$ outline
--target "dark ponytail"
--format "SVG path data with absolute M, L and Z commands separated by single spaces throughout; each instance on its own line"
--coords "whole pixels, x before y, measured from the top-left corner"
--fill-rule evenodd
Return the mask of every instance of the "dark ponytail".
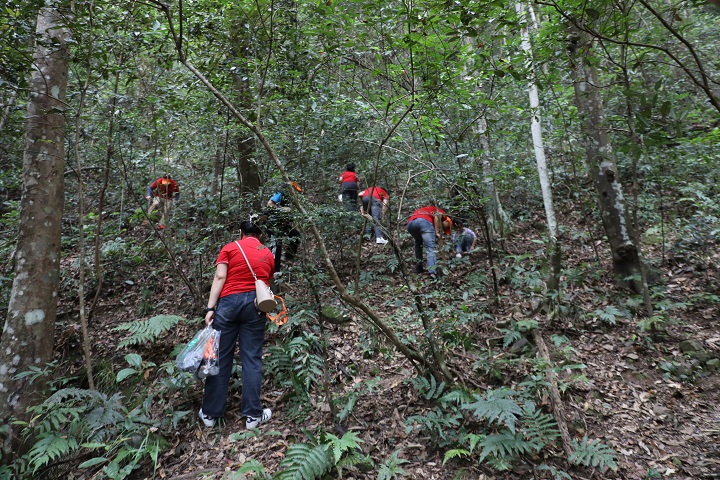
M 245 236 L 251 236 L 260 237 L 263 233 L 260 227 L 248 220 L 244 220 L 240 225 L 240 229 Z

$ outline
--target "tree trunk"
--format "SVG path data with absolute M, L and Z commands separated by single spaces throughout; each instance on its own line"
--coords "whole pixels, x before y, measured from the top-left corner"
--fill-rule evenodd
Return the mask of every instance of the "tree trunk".
M 258 166 L 255 160 L 255 140 L 253 136 L 241 134 L 236 139 L 238 156 L 237 171 L 240 193 L 258 193 L 260 188 L 260 179 Z M 248 55 L 248 49 L 246 45 L 249 41 L 241 33 L 233 37 L 233 55 L 238 59 L 239 69 L 233 75 L 233 82 L 237 96 L 237 103 L 242 110 L 252 111 L 253 103 L 248 79 L 249 73 L 243 71 L 244 57 Z
M 548 245 L 548 256 L 550 271 L 550 277 L 548 283 L 548 293 L 555 298 L 559 285 L 561 260 L 560 255 L 561 251 L 558 241 L 558 231 L 554 208 L 552 190 L 549 178 L 541 128 L 539 96 L 534 74 L 534 60 L 527 25 L 527 14 L 523 3 L 516 3 L 516 10 L 521 20 L 521 31 L 522 47 L 527 57 L 526 63 L 531 66 L 531 74 L 528 84 L 528 91 L 531 115 L 531 131 L 537 168 L 542 194 L 548 227 L 549 240 Z
M 582 136 L 591 177 L 597 190 L 600 210 L 604 229 L 610 246 L 614 273 L 619 283 L 630 288 L 637 293 L 643 293 L 642 268 L 639 251 L 634 239 L 634 232 L 629 218 L 618 171 L 609 137 L 609 131 L 598 81 L 598 75 L 592 59 L 592 41 L 585 33 L 574 31 L 572 37 L 570 48 L 572 77 L 574 82 L 575 100 L 576 106 L 583 117 L 582 128 Z
M 53 358 L 54 332 L 58 298 L 57 290 L 59 275 L 61 244 L 61 222 L 63 209 L 65 122 L 64 113 L 68 72 L 66 43 L 70 32 L 62 26 L 67 22 L 55 8 L 44 8 L 39 12 L 36 30 L 38 38 L 33 60 L 23 163 L 23 183 L 20 210 L 20 223 L 14 261 L 14 278 L 5 325 L 0 343 L 0 423 L 10 426 L 9 417 L 26 419 L 26 408 L 35 403 L 42 394 L 43 386 L 36 383 L 30 384 L 30 378 L 15 379 L 16 375 L 33 367 L 44 368 Z

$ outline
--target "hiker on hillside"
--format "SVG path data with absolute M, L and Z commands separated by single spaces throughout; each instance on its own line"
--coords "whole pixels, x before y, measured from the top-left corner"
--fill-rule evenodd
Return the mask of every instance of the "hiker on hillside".
M 420 273 L 424 272 L 422 262 L 423 258 L 423 248 L 427 250 L 427 270 L 432 278 L 436 278 L 438 274 L 436 270 L 436 245 L 441 246 L 443 233 L 450 234 L 452 223 L 450 218 L 445 211 L 440 208 L 433 206 L 426 206 L 416 210 L 410 217 L 407 224 L 407 230 L 414 239 L 414 249 L 416 264 L 416 272 Z
M 360 182 L 359 178 L 355 172 L 355 163 L 350 163 L 346 166 L 346 170 L 340 175 L 339 180 L 341 184 L 342 201 L 346 210 L 351 212 L 355 211 L 357 203 L 358 193 Z
M 465 220 L 460 218 L 454 218 L 452 227 L 453 227 L 452 241 L 455 248 L 457 258 L 462 257 L 462 252 L 469 252 L 475 249 L 475 247 L 477 240 L 477 236 L 475 232 L 465 226 Z
M 293 181 L 282 184 L 273 194 L 268 201 L 267 208 L 263 213 L 266 231 L 270 237 L 270 241 L 273 245 L 273 250 L 275 261 L 275 272 L 280 272 L 283 261 L 294 258 L 301 240 L 300 232 L 294 226 L 290 198 L 289 188 L 293 188 L 297 192 L 301 194 L 303 190 L 299 184 Z M 284 244 L 287 247 L 285 253 L 283 249 Z
M 262 378 L 262 349 L 265 337 L 266 314 L 258 311 L 254 304 L 256 296 L 255 280 L 248 265 L 248 261 L 257 278 L 269 285 L 274 269 L 274 260 L 271 251 L 262 245 L 260 239 L 262 233 L 259 227 L 247 220 L 241 223 L 239 240 L 226 244 L 221 250 L 216 261 L 216 270 L 210 292 L 205 315 L 205 323 L 220 331 L 219 358 L 219 374 L 205 378 L 203 403 L 198 415 L 206 427 L 213 427 L 216 419 L 224 416 L 236 345 L 239 345 L 242 368 L 242 389 L 241 414 L 246 417 L 246 428 L 252 429 L 269 420 L 273 414 L 269 408 L 263 408 L 260 397 Z
M 389 202 L 389 195 L 387 191 L 382 188 L 377 186 L 373 186 L 364 190 L 359 194 L 362 199 L 362 213 L 371 214 L 374 222 L 368 222 L 365 234 L 369 237 L 374 226 L 375 237 L 377 244 L 387 244 L 388 240 L 384 239 L 381 229 L 378 225 L 381 217 L 386 209 Z
M 171 174 L 166 174 L 154 181 L 148 188 L 146 198 L 151 204 L 146 215 L 150 216 L 155 209 L 160 207 L 162 212 L 160 221 L 158 225 L 158 229 L 165 229 L 165 223 L 169 221 L 172 214 L 172 200 L 179 201 L 180 195 L 179 187 L 176 181 L 172 179 Z

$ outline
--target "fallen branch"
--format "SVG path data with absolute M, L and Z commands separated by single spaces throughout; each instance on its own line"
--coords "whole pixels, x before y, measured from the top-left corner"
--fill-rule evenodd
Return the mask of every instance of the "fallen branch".
M 564 451 L 568 457 L 573 453 L 570 437 L 567 425 L 565 410 L 564 405 L 559 392 L 557 377 L 552 364 L 547 347 L 542 337 L 540 330 L 534 328 L 531 333 L 538 350 L 538 354 L 545 362 L 545 375 L 549 385 L 550 395 L 553 412 L 560 433 Z

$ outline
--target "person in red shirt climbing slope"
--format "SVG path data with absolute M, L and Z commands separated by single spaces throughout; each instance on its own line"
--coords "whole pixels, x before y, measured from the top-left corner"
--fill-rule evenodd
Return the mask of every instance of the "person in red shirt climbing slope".
M 419 273 L 423 272 L 422 260 L 424 247 L 427 251 L 427 270 L 432 278 L 436 278 L 437 274 L 436 267 L 436 245 L 441 245 L 442 233 L 450 234 L 452 225 L 452 221 L 445 211 L 440 208 L 433 206 L 426 206 L 416 210 L 410 217 L 407 224 L 407 230 L 414 239 L 414 249 L 416 264 L 416 272 Z
M 358 193 L 360 182 L 359 178 L 355 172 L 355 163 L 350 163 L 346 166 L 346 170 L 340 175 L 339 180 L 341 183 L 342 201 L 344 206 L 347 211 L 355 211 L 357 203 Z
M 147 213 L 149 217 L 156 208 L 162 208 L 162 212 L 160 222 L 158 226 L 159 229 L 164 229 L 166 221 L 169 221 L 172 213 L 172 204 L 173 200 L 178 201 L 180 197 L 180 191 L 177 182 L 173 180 L 170 174 L 166 174 L 153 182 L 148 188 L 146 198 L 149 202 L 152 198 L 152 201 Z
M 359 194 L 362 199 L 362 209 L 363 213 L 370 213 L 374 221 L 374 227 L 376 242 L 378 244 L 387 244 L 388 240 L 384 239 L 380 228 L 378 224 L 383 213 L 389 202 L 389 195 L 387 191 L 382 188 L 377 186 L 373 186 L 366 189 Z M 365 233 L 369 236 L 373 226 L 369 221 Z

